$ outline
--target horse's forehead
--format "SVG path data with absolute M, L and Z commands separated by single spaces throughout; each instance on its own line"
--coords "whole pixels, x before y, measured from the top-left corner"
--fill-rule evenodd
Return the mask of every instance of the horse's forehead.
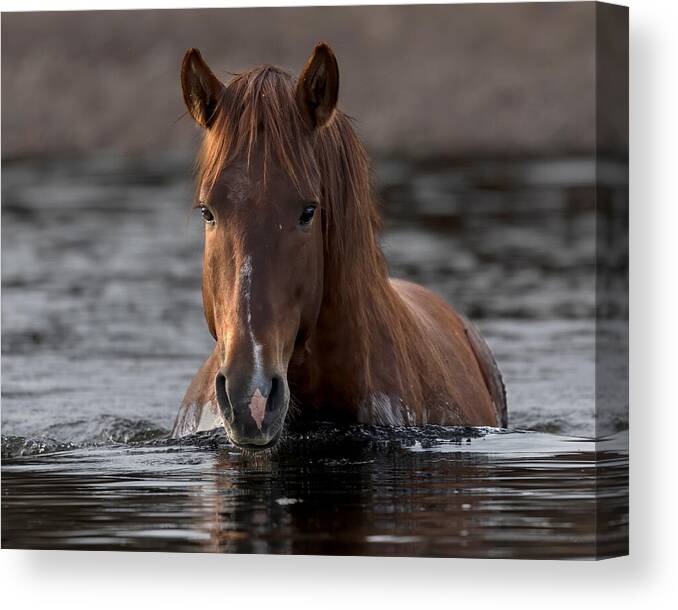
M 255 195 L 261 191 L 263 186 L 263 181 L 250 170 L 249 172 L 246 165 L 239 162 L 238 163 L 223 169 L 221 179 L 225 187 L 226 195 L 228 199 L 232 204 L 237 205 L 243 204 L 247 201 L 253 199 L 253 195 Z
M 243 161 L 236 161 L 223 168 L 217 181 L 210 191 L 204 190 L 200 192 L 202 201 L 212 200 L 217 204 L 221 199 L 235 206 L 254 203 L 269 204 L 272 192 L 278 195 L 283 191 L 289 191 L 292 196 L 296 190 L 292 182 L 282 171 L 273 166 L 267 167 L 266 174 L 255 166 L 249 165 Z M 278 201 L 279 197 L 273 198 Z

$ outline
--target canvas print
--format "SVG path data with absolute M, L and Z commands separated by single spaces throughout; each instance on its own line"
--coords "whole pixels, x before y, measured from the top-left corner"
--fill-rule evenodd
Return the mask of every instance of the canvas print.
M 599 559 L 628 553 L 628 10 L 594 1 L 561 3 L 263 8 L 2 14 L 2 548 L 43 549 L 557 559 Z

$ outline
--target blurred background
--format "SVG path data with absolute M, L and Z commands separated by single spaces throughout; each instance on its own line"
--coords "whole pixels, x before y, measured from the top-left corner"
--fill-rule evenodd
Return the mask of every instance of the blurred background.
M 156 152 L 172 149 L 192 150 L 197 134 L 189 119 L 176 121 L 185 113 L 179 87 L 179 67 L 186 47 L 198 47 L 219 77 L 262 63 L 273 63 L 298 74 L 316 41 L 327 41 L 334 49 L 341 68 L 340 104 L 345 111 L 357 118 L 359 133 L 373 152 L 455 156 L 591 154 L 595 139 L 595 2 L 497 5 L 462 5 L 135 11 L 119 11 L 4 14 L 2 18 L 2 152 L 4 159 L 21 155 L 108 152 Z M 614 33 L 623 25 L 622 13 L 604 21 Z M 609 139 L 611 147 L 624 148 L 624 133 L 613 133 Z M 613 123 L 607 116 L 624 111 L 617 103 L 606 110 L 604 120 Z
M 607 368 L 608 379 L 625 378 L 626 364 L 611 327 L 607 343 L 596 339 L 596 291 L 605 290 L 607 313 L 622 318 L 626 315 L 625 245 L 617 242 L 627 228 L 627 14 L 588 2 L 571 3 L 34 13 L 2 14 L 2 433 L 24 440 L 3 445 L 3 452 L 29 451 L 26 439 L 38 438 L 79 443 L 105 438 L 134 438 L 138 427 L 168 430 L 190 379 L 212 347 L 202 314 L 200 289 L 202 224 L 192 210 L 192 164 L 201 133 L 184 111 L 178 73 L 185 48 L 196 46 L 221 78 L 259 63 L 274 63 L 298 73 L 317 40 L 329 42 L 338 57 L 341 73 L 340 106 L 355 119 L 356 128 L 373 158 L 376 186 L 386 220 L 382 243 L 393 275 L 418 281 L 435 290 L 481 325 L 506 377 L 511 427 L 591 437 L 627 428 L 625 389 L 609 384 L 610 408 L 594 417 L 595 365 L 605 344 L 622 357 Z M 601 244 L 607 244 L 605 265 L 600 265 Z

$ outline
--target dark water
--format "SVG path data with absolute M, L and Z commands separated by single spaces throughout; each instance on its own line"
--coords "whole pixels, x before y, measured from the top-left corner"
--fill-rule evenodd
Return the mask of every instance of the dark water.
M 5 548 L 109 548 L 151 550 L 503 557 L 595 557 L 625 552 L 627 529 L 627 407 L 624 395 L 594 423 L 594 265 L 593 166 L 587 161 L 568 159 L 545 162 L 440 166 L 390 159 L 376 165 L 388 219 L 383 243 L 394 275 L 413 279 L 433 288 L 477 321 L 498 358 L 507 385 L 511 431 L 428 428 L 418 430 L 359 427 L 340 429 L 321 427 L 290 437 L 273 457 L 255 460 L 239 453 L 219 433 L 203 434 L 179 442 L 166 439 L 188 381 L 211 348 L 200 303 L 201 225 L 190 209 L 190 172 L 185 156 L 150 159 L 108 159 L 3 163 L 2 181 L 2 543 Z M 603 168 L 613 196 L 623 190 L 622 170 L 611 164 Z
M 291 438 L 273 459 L 253 460 L 226 446 L 219 434 L 203 434 L 181 445 L 165 442 L 70 450 L 52 455 L 11 460 L 3 469 L 3 547 L 19 547 L 259 553 L 406 555 L 483 557 L 586 558 L 623 553 L 626 547 L 627 499 L 626 458 L 612 443 L 600 443 L 598 456 L 592 442 L 565 438 L 552 439 L 541 433 L 472 435 L 445 430 L 412 432 L 376 430 L 362 427 L 338 438 L 336 431 L 321 430 L 301 438 Z

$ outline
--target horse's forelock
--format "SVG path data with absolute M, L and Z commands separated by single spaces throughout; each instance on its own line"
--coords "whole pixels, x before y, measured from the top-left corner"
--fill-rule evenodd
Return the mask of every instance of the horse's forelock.
M 299 192 L 305 197 L 315 196 L 319 178 L 318 166 L 313 149 L 313 138 L 304 124 L 296 104 L 294 93 L 295 81 L 288 73 L 271 66 L 259 66 L 247 72 L 235 75 L 227 85 L 217 109 L 213 126 L 206 132 L 198 162 L 198 193 L 209 192 L 226 166 L 242 155 L 251 163 L 255 150 L 263 156 L 265 179 L 270 162 L 276 161 L 290 178 Z

